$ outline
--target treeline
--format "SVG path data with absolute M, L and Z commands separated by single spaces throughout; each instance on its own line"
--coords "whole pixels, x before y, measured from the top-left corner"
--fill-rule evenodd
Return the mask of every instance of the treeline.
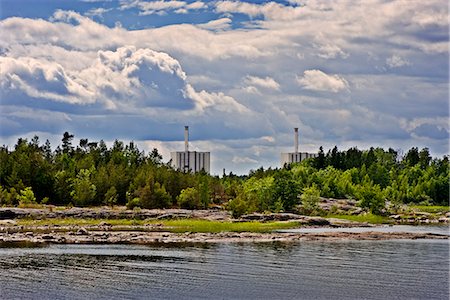
M 393 149 L 371 148 L 365 151 L 354 148 L 340 152 L 336 146 L 325 154 L 321 146 L 317 157 L 298 164 L 293 164 L 286 166 L 282 169 L 262 169 L 251 171 L 248 179 L 244 181 L 236 198 L 231 201 L 229 207 L 238 214 L 254 211 L 276 210 L 282 208 L 290 210 L 300 203 L 303 213 L 319 213 L 318 201 L 320 197 L 343 199 L 357 199 L 361 207 L 374 213 L 379 214 L 385 211 L 387 202 L 394 208 L 404 203 L 417 203 L 443 205 L 449 205 L 449 161 L 447 155 L 441 159 L 432 159 L 427 148 L 420 150 L 415 147 L 411 148 L 403 158 Z
M 4 146 L 0 148 L 0 205 L 14 205 L 36 203 L 59 205 L 90 206 L 109 205 L 127 205 L 131 208 L 136 206 L 144 208 L 166 208 L 170 207 L 205 208 L 214 203 L 222 203 L 228 201 L 228 195 L 234 195 L 225 189 L 227 180 L 222 180 L 204 173 L 191 174 L 177 171 L 162 162 L 162 157 L 156 149 L 146 155 L 131 142 L 127 145 L 117 139 L 109 149 L 104 142 L 91 142 L 86 139 L 81 139 L 76 147 L 72 143 L 74 136 L 66 132 L 62 139 L 62 144 L 53 151 L 48 140 L 42 146 L 37 135 L 30 141 L 20 138 L 12 151 Z
M 132 142 L 126 145 L 117 139 L 109 149 L 103 141 L 97 142 L 80 139 L 78 145 L 73 145 L 74 136 L 65 132 L 61 144 L 53 152 L 49 141 L 41 144 L 37 136 L 31 140 L 19 139 L 13 150 L 4 146 L 0 148 L 0 205 L 26 205 L 37 203 L 59 205 L 91 206 L 108 205 L 125 205 L 129 207 L 154 208 L 180 207 L 185 208 L 207 208 L 214 204 L 224 205 L 236 215 L 257 211 L 285 211 L 300 210 L 304 213 L 317 213 L 319 197 L 340 198 L 352 198 L 359 201 L 360 206 L 375 213 L 383 213 L 387 200 L 392 205 L 414 202 L 448 205 L 449 195 L 449 157 L 431 159 L 428 149 L 411 148 L 403 158 L 393 149 L 386 150 L 379 148 L 362 151 L 356 148 L 341 152 L 336 147 L 325 154 L 320 147 L 318 157 L 277 169 L 258 169 L 245 176 L 225 175 L 221 178 L 203 173 L 194 174 L 181 172 L 162 162 L 162 158 L 156 149 L 146 155 Z

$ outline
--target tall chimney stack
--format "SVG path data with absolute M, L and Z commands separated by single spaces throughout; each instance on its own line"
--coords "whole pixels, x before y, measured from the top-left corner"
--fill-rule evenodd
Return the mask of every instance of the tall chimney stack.
M 298 132 L 298 128 L 294 128 L 294 135 L 295 141 L 294 145 L 295 153 L 298 153 L 299 136 Z
M 184 136 L 185 142 L 185 152 L 188 152 L 188 148 L 189 136 L 189 126 L 185 126 Z

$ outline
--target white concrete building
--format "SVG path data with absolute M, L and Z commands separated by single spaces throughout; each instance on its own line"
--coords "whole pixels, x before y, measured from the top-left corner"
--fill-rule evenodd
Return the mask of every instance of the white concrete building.
M 205 152 L 189 151 L 189 127 L 185 125 L 185 151 L 171 152 L 171 160 L 172 166 L 176 169 L 181 170 L 185 172 L 198 172 L 202 170 L 209 174 L 210 172 L 210 152 Z
M 297 163 L 303 161 L 304 159 L 317 157 L 318 155 L 317 153 L 313 153 L 299 152 L 298 149 L 299 140 L 298 133 L 298 128 L 294 128 L 294 152 L 286 153 L 281 153 L 281 165 L 283 168 L 285 164 Z

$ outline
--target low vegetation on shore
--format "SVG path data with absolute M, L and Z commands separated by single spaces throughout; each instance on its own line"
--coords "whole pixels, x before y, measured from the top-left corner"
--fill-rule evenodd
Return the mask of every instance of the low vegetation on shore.
M 93 228 L 93 230 L 103 229 L 107 226 L 110 230 L 131 231 L 165 231 L 175 233 L 184 233 L 188 232 L 201 233 L 240 232 L 247 232 L 264 233 L 271 232 L 275 230 L 297 228 L 302 225 L 298 222 L 293 221 L 289 222 L 260 222 L 258 221 L 244 222 L 217 221 L 194 219 L 160 220 L 117 219 L 119 220 L 103 219 L 96 219 L 61 218 L 57 219 L 42 219 L 38 220 L 30 219 L 19 219 L 14 223 L 15 227 L 19 226 L 21 231 L 40 231 L 44 230 L 49 231 L 67 231 L 75 226 L 78 227 Z
M 66 132 L 62 139 L 62 143 L 53 151 L 49 142 L 41 144 L 37 136 L 31 140 L 19 139 L 14 148 L 0 147 L 0 206 L 38 207 L 43 205 L 62 206 L 92 207 L 105 205 L 114 206 L 125 206 L 129 209 L 178 208 L 194 209 L 219 208 L 229 210 L 234 218 L 254 212 L 292 212 L 304 215 L 332 216 L 382 224 L 390 214 L 410 214 L 416 211 L 439 216 L 448 212 L 449 187 L 449 157 L 432 158 L 427 149 L 412 148 L 403 156 L 392 149 L 371 148 L 363 151 L 356 148 L 340 151 L 336 147 L 326 153 L 320 148 L 317 158 L 311 159 L 279 169 L 260 169 L 252 171 L 246 176 L 224 174 L 221 178 L 203 173 L 196 174 L 181 172 L 162 162 L 162 158 L 156 149 L 147 155 L 131 142 L 127 145 L 117 139 L 109 149 L 103 141 L 94 142 L 82 138 L 76 147 L 72 144 L 74 136 Z M 341 199 L 345 204 L 337 205 Z M 333 199 L 328 206 L 327 199 Z

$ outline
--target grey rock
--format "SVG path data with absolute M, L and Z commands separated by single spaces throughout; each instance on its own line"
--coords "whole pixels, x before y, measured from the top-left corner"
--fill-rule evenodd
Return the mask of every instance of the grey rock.
M 75 233 L 78 235 L 88 235 L 89 233 L 87 229 L 83 227 L 82 227 Z

